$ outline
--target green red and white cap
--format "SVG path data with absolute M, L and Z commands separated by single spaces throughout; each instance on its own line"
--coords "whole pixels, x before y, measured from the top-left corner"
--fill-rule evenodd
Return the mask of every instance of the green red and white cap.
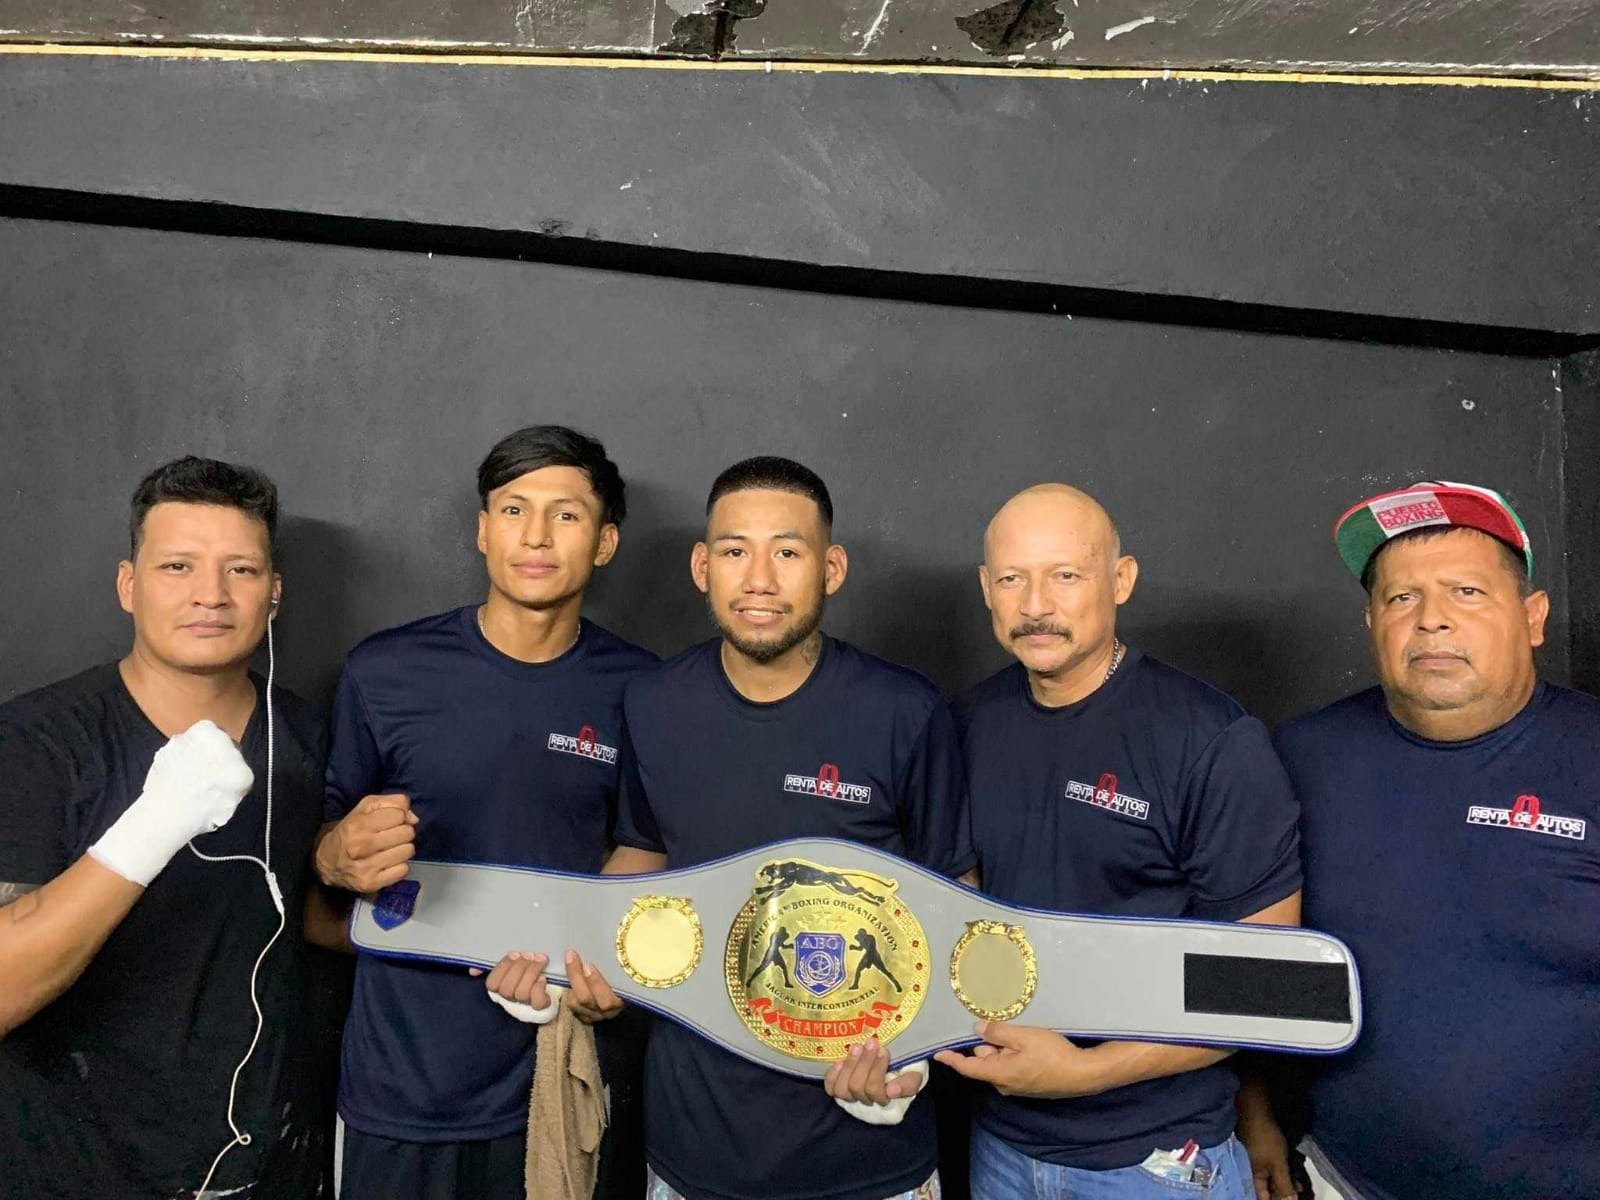
M 1334 538 L 1345 565 L 1359 580 L 1373 556 L 1390 538 L 1417 529 L 1432 526 L 1454 526 L 1476 529 L 1505 543 L 1523 559 L 1530 579 L 1533 573 L 1533 555 L 1525 526 L 1511 505 L 1496 491 L 1475 485 L 1444 481 L 1426 481 L 1368 498 L 1351 507 L 1334 523 Z

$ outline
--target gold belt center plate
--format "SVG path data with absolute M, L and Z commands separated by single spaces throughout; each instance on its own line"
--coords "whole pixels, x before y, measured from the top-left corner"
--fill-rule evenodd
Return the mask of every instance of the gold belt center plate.
M 897 894 L 898 882 L 869 872 L 825 866 L 800 859 L 774 859 L 757 869 L 755 887 L 730 928 L 724 956 L 728 996 L 741 1020 L 762 1042 L 795 1059 L 832 1062 L 871 1037 L 888 1044 L 908 1027 L 926 997 L 930 974 L 929 946 L 922 925 Z

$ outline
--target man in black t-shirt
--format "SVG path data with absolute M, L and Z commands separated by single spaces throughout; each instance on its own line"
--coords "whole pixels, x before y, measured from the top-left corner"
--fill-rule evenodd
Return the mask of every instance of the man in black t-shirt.
M 987 530 L 980 579 L 996 637 L 1019 661 L 978 685 L 955 707 L 973 788 L 974 838 L 985 890 L 1008 902 L 1046 909 L 1120 916 L 1298 924 L 1300 875 L 1295 798 L 1264 727 L 1229 697 L 1119 641 L 1115 631 L 1116 609 L 1130 597 L 1138 574 L 1107 514 L 1091 497 L 1061 484 L 1025 490 L 1001 508 Z M 972 1187 L 977 1200 L 1085 1195 L 1115 1200 L 1155 1200 L 1187 1189 L 1220 1200 L 1254 1200 L 1250 1162 L 1233 1135 L 1235 1080 L 1222 1049 L 1121 1041 L 1082 1046 L 1047 1030 L 989 1022 L 975 1056 L 941 1052 L 938 1060 L 995 1087 L 978 1094 L 972 1145 Z
M 824 600 L 845 581 L 847 554 L 831 537 L 832 507 L 823 482 L 799 463 L 759 457 L 728 468 L 711 488 L 705 539 L 692 550 L 691 570 L 721 635 L 633 679 L 624 694 L 625 729 L 617 842 L 608 874 L 688 867 L 779 839 L 835 836 L 878 847 L 956 878 L 974 867 L 964 775 L 948 708 L 930 680 L 821 633 Z M 925 1063 L 891 1075 L 888 1050 L 873 1039 L 819 1083 L 760 1067 L 664 1020 L 654 1030 L 646 1064 L 646 1140 L 651 1200 L 875 1200 L 938 1196 L 933 1112 L 927 1099 L 913 1103 L 925 1077 Z M 579 977 L 573 995 L 603 990 L 603 980 Z
M 300 914 L 305 864 L 320 812 L 324 733 L 308 706 L 248 671 L 282 592 L 271 552 L 277 505 L 274 485 L 256 470 L 187 457 L 152 471 L 133 496 L 131 555 L 118 567 L 117 595 L 134 622 L 129 655 L 0 706 L 0 1096 L 0 1196 L 7 1200 L 91 1197 L 162 1200 L 204 1192 L 289 1200 L 316 1194 L 325 1138 L 301 1053 L 292 1040 L 304 1000 Z M 237 1078 L 257 1028 L 251 985 L 256 965 L 261 1034 Z

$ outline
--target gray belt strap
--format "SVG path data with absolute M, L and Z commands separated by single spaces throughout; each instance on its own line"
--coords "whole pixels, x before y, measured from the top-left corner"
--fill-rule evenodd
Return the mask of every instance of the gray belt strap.
M 596 877 L 507 867 L 414 861 L 407 881 L 355 906 L 350 939 L 361 953 L 487 967 L 515 949 L 550 955 L 549 977 L 562 983 L 563 953 L 569 946 L 597 965 L 617 993 L 680 1023 L 747 1059 L 796 1075 L 820 1078 L 851 1044 L 876 1036 L 888 1044 L 895 1066 L 976 1041 L 976 1018 L 1010 1019 L 1079 1036 L 1335 1053 L 1355 1042 L 1361 1019 L 1357 971 L 1349 950 L 1336 939 L 1307 930 L 1178 920 L 1090 917 L 1009 906 L 881 851 L 841 840 L 809 839 L 777 843 L 696 867 L 650 875 Z

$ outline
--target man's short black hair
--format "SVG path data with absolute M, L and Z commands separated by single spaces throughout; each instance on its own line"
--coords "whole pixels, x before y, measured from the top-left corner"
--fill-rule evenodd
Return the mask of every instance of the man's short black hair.
M 561 466 L 577 468 L 585 473 L 600 504 L 602 524 L 621 525 L 626 513 L 625 484 L 615 463 L 608 459 L 604 445 L 598 440 L 568 427 L 556 425 L 536 425 L 520 429 L 502 439 L 491 449 L 477 469 L 477 486 L 482 506 L 487 509 L 490 493 L 527 473 L 547 467 Z
M 1372 554 L 1363 570 L 1361 581 L 1363 587 L 1371 596 L 1378 561 L 1389 548 L 1398 543 L 1433 539 L 1463 530 L 1479 534 L 1493 541 L 1502 552 L 1503 563 L 1516 579 L 1520 598 L 1525 599 L 1535 590 L 1527 569 L 1527 562 L 1521 551 L 1500 539 L 1469 526 L 1434 525 L 1410 529 L 1389 539 Z
M 730 493 L 751 490 L 778 490 L 806 496 L 815 502 L 821 514 L 825 528 L 831 530 L 834 513 L 830 495 L 824 481 L 807 467 L 793 460 L 775 456 L 757 456 L 738 462 L 724 470 L 713 483 L 705 506 L 708 516 L 718 499 Z
M 257 469 L 223 461 L 192 456 L 185 456 L 155 468 L 141 480 L 132 497 L 130 527 L 130 557 L 137 557 L 145 517 L 155 505 L 166 502 L 206 504 L 235 508 L 262 522 L 267 529 L 269 554 L 274 547 L 278 510 L 277 490 L 270 478 Z

